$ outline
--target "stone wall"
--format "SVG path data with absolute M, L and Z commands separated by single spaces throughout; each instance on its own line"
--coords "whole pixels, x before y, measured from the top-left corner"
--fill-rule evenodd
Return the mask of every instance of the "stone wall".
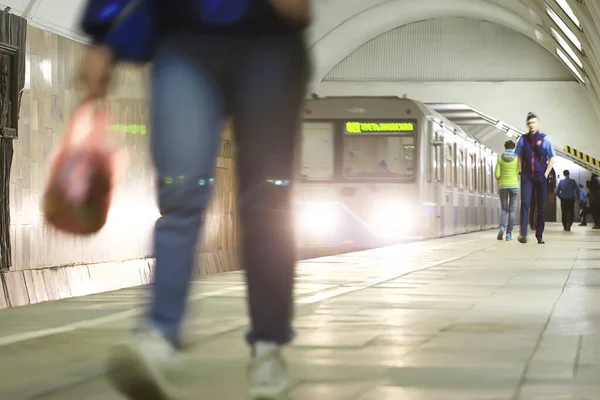
M 10 268 L 2 272 L 0 299 L 0 308 L 93 293 L 149 283 L 152 276 L 152 261 L 149 256 L 152 227 L 158 215 L 154 191 L 154 172 L 149 158 L 148 136 L 153 131 L 148 120 L 148 108 L 145 97 L 138 94 L 147 92 L 148 67 L 120 66 L 114 80 L 109 105 L 114 124 L 112 129 L 129 150 L 131 163 L 124 181 L 117 190 L 106 227 L 97 235 L 87 238 L 62 234 L 46 224 L 40 208 L 40 204 L 47 172 L 47 160 L 60 139 L 67 120 L 81 99 L 81 91 L 74 83 L 75 68 L 84 53 L 85 45 L 32 27 L 28 27 L 26 55 L 26 79 L 20 115 L 19 138 L 14 143 L 14 156 L 10 182 L 12 262 Z M 230 133 L 225 131 L 221 155 L 218 159 L 214 200 L 208 213 L 205 234 L 198 248 L 202 255 L 198 264 L 198 273 L 214 273 L 237 269 L 237 223 L 234 166 Z

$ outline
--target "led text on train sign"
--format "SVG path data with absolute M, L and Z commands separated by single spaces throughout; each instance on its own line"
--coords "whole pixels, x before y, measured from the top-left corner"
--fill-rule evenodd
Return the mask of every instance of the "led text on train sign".
M 414 124 L 410 122 L 385 122 L 381 123 L 371 122 L 356 122 L 350 121 L 346 123 L 346 134 L 358 134 L 381 133 L 391 133 L 414 132 Z

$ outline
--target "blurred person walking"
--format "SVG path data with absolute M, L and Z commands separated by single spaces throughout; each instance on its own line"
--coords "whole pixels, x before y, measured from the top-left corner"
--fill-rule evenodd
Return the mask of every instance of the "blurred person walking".
M 292 182 L 294 151 L 300 120 L 300 113 L 309 74 L 309 60 L 303 32 L 311 20 L 309 0 L 125 0 L 113 2 L 89 0 L 83 19 L 83 29 L 92 37 L 93 45 L 88 48 L 80 66 L 79 75 L 87 98 L 105 97 L 113 66 L 121 60 L 151 61 L 151 150 L 158 177 L 158 201 L 161 216 L 155 226 L 153 252 L 156 261 L 151 300 L 146 318 L 127 343 L 115 349 L 110 358 L 109 379 L 118 390 L 130 399 L 148 400 L 173 398 L 175 392 L 172 377 L 181 347 L 180 332 L 194 266 L 194 250 L 201 232 L 203 216 L 211 197 L 211 186 L 204 184 L 212 179 L 224 118 L 231 115 L 237 144 L 237 173 L 242 231 L 241 248 L 248 289 L 248 304 L 251 323 L 246 339 L 252 351 L 248 373 L 250 399 L 277 399 L 287 391 L 288 379 L 281 347 L 292 340 L 293 288 L 296 258 L 292 219 L 292 185 L 270 185 L 270 179 Z
M 580 190 L 576 181 L 570 177 L 570 172 L 564 169 L 563 174 L 564 178 L 558 184 L 555 192 L 557 196 L 561 201 L 562 222 L 564 231 L 570 231 L 575 217 L 575 201 L 580 198 Z
M 512 233 L 515 222 L 517 201 L 519 190 L 519 165 L 518 158 L 514 150 L 516 145 L 511 139 L 504 143 L 505 150 L 503 154 L 498 157 L 495 169 L 495 176 L 499 183 L 499 194 L 501 205 L 500 224 L 497 239 L 502 241 L 505 231 L 507 241 L 512 240 Z
M 600 229 L 600 178 L 597 174 L 592 174 L 590 180 L 589 190 L 588 194 L 589 198 L 589 209 L 593 217 L 594 221 L 594 225 L 591 229 Z
M 579 226 L 587 226 L 587 215 L 588 209 L 587 211 L 588 205 L 587 206 L 588 198 L 588 192 L 585 186 L 580 183 L 579 187 L 580 191 L 579 202 L 579 210 L 580 222 Z M 589 186 L 589 181 L 587 181 L 586 186 Z
M 539 130 L 539 119 L 536 114 L 530 112 L 527 116 L 527 122 L 529 133 L 520 137 L 515 150 L 516 154 L 519 158 L 519 166 L 521 174 L 521 197 L 520 234 L 518 239 L 520 243 L 527 243 L 529 214 L 531 202 L 532 192 L 535 193 L 535 205 L 536 213 L 535 222 L 536 226 L 535 233 L 538 244 L 544 244 L 543 236 L 545 225 L 545 220 L 547 185 L 547 180 L 554 164 L 555 151 L 548 136 Z

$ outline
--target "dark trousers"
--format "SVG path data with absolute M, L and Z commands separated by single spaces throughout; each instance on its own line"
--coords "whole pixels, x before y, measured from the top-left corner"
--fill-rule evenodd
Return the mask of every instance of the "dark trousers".
M 562 224 L 565 229 L 570 229 L 573 223 L 575 215 L 575 198 L 566 198 L 561 200 Z
M 586 224 L 586 222 L 588 211 L 587 201 L 581 201 L 580 199 L 579 203 L 580 213 L 581 224 Z
M 589 209 L 592 215 L 594 222 L 594 226 L 600 226 L 600 200 L 596 200 L 591 203 Z
M 246 339 L 250 342 L 265 341 L 283 344 L 292 339 L 293 289 L 296 261 L 292 211 L 292 187 L 294 150 L 300 123 L 300 113 L 309 72 L 307 51 L 302 35 L 253 37 L 209 36 L 197 34 L 180 34 L 163 39 L 154 60 L 152 75 L 152 119 L 151 146 L 158 177 L 158 199 L 161 216 L 156 223 L 154 239 L 155 276 L 148 322 L 173 340 L 178 340 L 194 266 L 195 251 L 203 226 L 203 216 L 211 200 L 211 189 L 224 119 L 231 115 L 237 144 L 237 186 L 240 211 L 242 264 L 246 273 L 251 327 Z M 223 209 L 223 218 L 227 218 L 228 210 Z M 270 183 L 278 181 L 285 184 L 277 185 Z
M 521 177 L 521 208 L 520 212 L 521 236 L 527 236 L 531 197 L 533 192 L 535 193 L 536 229 L 536 238 L 541 239 L 543 236 L 545 225 L 545 217 L 546 201 L 547 183 L 546 179 L 543 175 L 539 177 L 537 176 L 532 177 L 522 174 Z
M 535 195 L 535 191 L 532 190 L 530 202 L 529 219 L 529 226 L 531 230 L 535 230 L 536 224 L 536 204 L 537 204 Z

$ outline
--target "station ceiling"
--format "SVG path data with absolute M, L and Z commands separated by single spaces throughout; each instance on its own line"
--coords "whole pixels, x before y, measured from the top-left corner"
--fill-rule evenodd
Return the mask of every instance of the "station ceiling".
M 388 31 L 410 23 L 430 19 L 448 17 L 461 17 L 485 20 L 511 28 L 535 40 L 548 51 L 565 63 L 579 81 L 588 88 L 591 100 L 600 116 L 600 0 L 380 0 L 312 0 L 314 6 L 315 22 L 308 35 L 315 54 L 315 85 L 334 67 L 353 51 L 368 41 Z M 10 12 L 26 17 L 31 25 L 83 42 L 87 40 L 78 29 L 78 18 L 87 0 L 0 0 L 0 8 L 12 7 Z

